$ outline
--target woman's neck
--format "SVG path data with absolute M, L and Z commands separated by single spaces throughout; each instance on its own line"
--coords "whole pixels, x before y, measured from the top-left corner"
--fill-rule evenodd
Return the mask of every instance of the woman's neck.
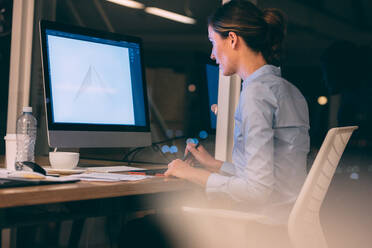
M 250 76 L 255 71 L 263 66 L 267 63 L 263 56 L 261 52 L 257 53 L 252 51 L 253 50 L 248 49 L 241 58 L 240 65 L 238 69 L 237 74 L 244 80 Z

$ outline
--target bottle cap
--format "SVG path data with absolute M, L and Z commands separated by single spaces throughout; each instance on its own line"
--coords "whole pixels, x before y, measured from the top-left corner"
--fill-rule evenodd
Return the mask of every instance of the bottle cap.
M 32 107 L 26 106 L 24 107 L 23 108 L 23 112 L 30 113 L 32 113 Z

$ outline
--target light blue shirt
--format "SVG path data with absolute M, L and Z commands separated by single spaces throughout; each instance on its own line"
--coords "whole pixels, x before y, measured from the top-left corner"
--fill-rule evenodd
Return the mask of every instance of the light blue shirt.
M 213 197 L 214 194 L 226 194 L 235 201 L 239 208 L 267 215 L 274 223 L 286 223 L 288 215 L 297 197 L 306 177 L 306 162 L 310 144 L 308 132 L 309 126 L 308 107 L 305 99 L 297 88 L 281 77 L 280 68 L 270 65 L 264 65 L 244 80 L 243 85 L 235 115 L 234 145 L 232 153 L 232 163 L 225 162 L 222 166 L 219 173 L 212 173 L 208 179 L 206 189 L 208 196 Z

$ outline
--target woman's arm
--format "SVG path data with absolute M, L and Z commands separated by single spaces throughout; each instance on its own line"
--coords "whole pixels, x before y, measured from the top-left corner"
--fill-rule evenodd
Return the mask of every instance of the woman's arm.
M 224 192 L 237 201 L 241 201 L 259 203 L 264 203 L 271 194 L 275 184 L 274 171 L 274 141 L 273 118 L 276 107 L 276 100 L 271 91 L 259 82 L 252 82 L 242 93 L 236 115 L 234 149 L 234 163 L 236 172 L 234 176 L 226 176 L 214 173 L 210 175 L 206 185 L 206 190 L 209 194 Z
M 219 172 L 220 169 L 223 163 L 222 161 L 214 159 L 205 149 L 202 145 L 199 145 L 196 149 L 196 144 L 190 143 L 186 146 L 185 153 L 186 154 L 189 152 L 191 152 L 195 159 L 207 169 L 208 171 L 213 172 Z

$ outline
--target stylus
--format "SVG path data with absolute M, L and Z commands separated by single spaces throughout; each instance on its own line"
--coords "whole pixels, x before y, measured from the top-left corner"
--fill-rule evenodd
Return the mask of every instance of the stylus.
M 190 157 L 192 154 L 189 150 L 188 153 L 185 155 L 184 156 L 182 159 L 184 161 L 185 161 L 190 158 Z M 200 143 L 197 143 L 197 145 L 195 147 L 196 150 L 198 148 Z

